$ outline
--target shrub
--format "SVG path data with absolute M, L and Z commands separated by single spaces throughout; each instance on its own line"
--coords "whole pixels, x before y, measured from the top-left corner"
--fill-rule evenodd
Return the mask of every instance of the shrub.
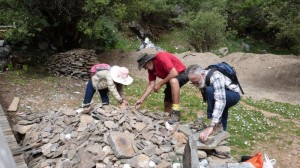
M 211 11 L 209 12 L 199 12 L 193 15 L 193 14 L 186 15 L 182 20 L 187 25 L 186 28 L 190 44 L 194 47 L 197 52 L 202 52 L 209 51 L 212 47 L 217 46 L 220 41 L 225 38 L 225 32 L 227 25 L 226 16 L 222 16 L 221 14 Z

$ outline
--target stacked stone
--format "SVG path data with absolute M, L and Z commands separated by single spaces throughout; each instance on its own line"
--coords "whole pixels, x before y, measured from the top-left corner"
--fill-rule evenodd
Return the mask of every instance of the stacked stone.
M 43 113 L 26 114 L 13 129 L 25 136 L 21 141 L 22 150 L 29 167 L 37 167 L 48 168 L 53 167 L 60 168 L 79 167 L 77 168 L 127 167 L 151 167 L 164 168 L 176 165 L 182 165 L 182 155 L 188 156 L 190 153 L 185 152 L 185 148 L 190 148 L 187 144 L 187 140 L 194 136 L 199 136 L 198 131 L 203 129 L 203 124 L 201 120 L 185 125 L 177 124 L 170 127 L 166 127 L 167 114 L 160 112 L 148 112 L 145 110 L 138 111 L 133 108 L 122 109 L 112 106 L 105 106 L 101 107 L 86 108 L 81 111 L 65 108 L 55 111 Z M 199 163 L 206 161 L 210 163 L 207 166 L 214 164 L 214 160 L 220 162 L 220 160 L 216 160 L 213 155 L 222 155 L 224 162 L 228 162 L 228 158 L 230 158 L 228 146 L 219 147 L 224 144 L 223 139 L 228 137 L 228 132 L 220 132 L 210 144 L 206 145 L 196 140 L 193 150 L 197 150 L 197 155 L 192 157 Z M 226 148 L 225 150 L 220 148 Z
M 68 76 L 77 78 L 81 78 L 88 79 L 90 76 L 89 69 L 96 63 L 98 63 L 97 56 L 94 50 L 79 49 L 76 49 L 62 53 L 59 53 L 51 56 L 49 59 L 47 63 L 48 65 L 48 69 L 51 75 L 58 76 Z

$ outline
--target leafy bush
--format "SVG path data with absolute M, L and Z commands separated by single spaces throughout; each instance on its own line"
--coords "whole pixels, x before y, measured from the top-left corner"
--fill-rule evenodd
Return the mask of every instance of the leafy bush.
M 83 32 L 89 39 L 97 41 L 102 41 L 105 48 L 110 48 L 114 47 L 117 38 L 116 36 L 114 24 L 108 17 L 100 17 L 94 21 L 90 20 L 86 20 L 79 22 L 79 30 Z
M 210 11 L 212 12 L 199 12 L 194 14 L 190 14 L 183 17 L 182 20 L 187 26 L 186 29 L 188 36 L 189 41 L 190 39 L 190 44 L 193 45 L 197 52 L 203 52 L 208 51 L 213 47 L 218 45 L 220 41 L 222 41 L 225 37 L 224 31 L 225 32 L 227 25 L 227 23 L 226 16 L 224 16 L 216 12 Z
M 47 26 L 47 21 L 42 18 L 38 16 L 30 14 L 30 13 L 23 8 L 20 7 L 16 9 L 1 9 L 0 22 L 3 25 L 11 25 L 14 21 L 16 25 L 16 28 L 6 29 L 6 30 L 3 34 L 4 38 L 8 41 L 13 44 L 21 43 L 27 40 L 32 37 L 34 37 L 36 33 L 41 31 L 41 29 L 45 26 Z

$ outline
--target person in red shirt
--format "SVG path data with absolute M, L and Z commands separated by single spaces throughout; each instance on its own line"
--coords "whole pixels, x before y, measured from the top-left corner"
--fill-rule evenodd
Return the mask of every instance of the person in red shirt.
M 185 65 L 180 61 L 177 57 L 170 53 L 162 51 L 155 54 L 142 53 L 137 60 L 140 71 L 143 68 L 148 70 L 148 76 L 149 82 L 147 87 L 144 93 L 136 102 L 136 108 L 139 108 L 143 102 L 148 96 L 152 91 L 158 92 L 161 87 L 166 83 L 166 87 L 164 91 L 165 95 L 164 100 L 164 108 L 165 112 L 169 112 L 171 118 L 167 121 L 171 124 L 180 121 L 180 87 L 188 82 L 188 78 L 185 71 L 186 69 Z M 159 81 L 160 82 L 155 83 L 157 77 L 163 79 Z

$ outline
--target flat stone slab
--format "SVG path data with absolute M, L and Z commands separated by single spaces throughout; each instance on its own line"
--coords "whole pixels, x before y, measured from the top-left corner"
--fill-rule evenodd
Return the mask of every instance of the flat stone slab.
M 184 150 L 183 161 L 183 167 L 190 168 L 199 168 L 199 161 L 197 151 L 196 140 L 195 140 L 193 135 L 190 135 Z
M 134 156 L 135 152 L 135 150 L 134 135 L 130 133 L 116 132 L 111 132 L 108 137 L 108 141 L 116 157 L 121 159 L 130 158 Z
M 208 145 L 207 145 L 203 143 L 198 140 L 196 146 L 197 144 L 197 149 L 216 149 L 217 147 L 220 143 L 222 141 L 225 139 L 230 137 L 230 134 L 228 132 L 224 131 L 221 132 L 215 136 L 211 143 Z M 193 135 L 196 140 L 196 138 L 199 139 L 199 134 L 195 134 Z

